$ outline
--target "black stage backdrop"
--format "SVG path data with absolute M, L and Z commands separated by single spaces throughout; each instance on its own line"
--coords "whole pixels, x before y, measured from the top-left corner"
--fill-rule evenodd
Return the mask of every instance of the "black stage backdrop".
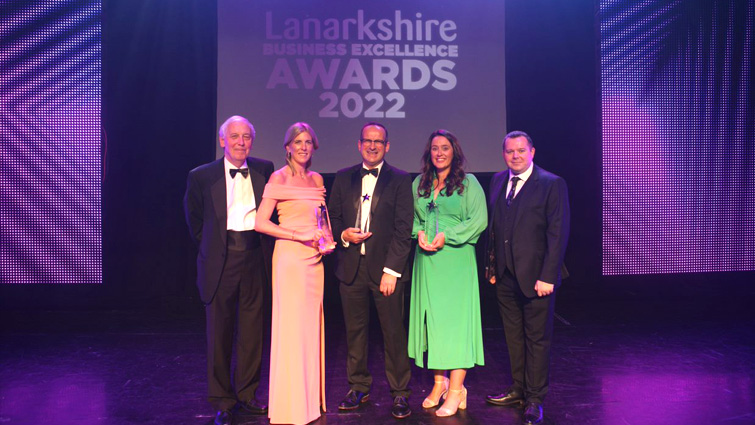
M 183 219 L 182 200 L 188 170 L 214 159 L 216 138 L 215 117 L 216 105 L 217 13 L 215 0 L 110 0 L 104 2 L 103 37 L 103 113 L 107 144 L 107 155 L 103 194 L 104 285 L 1 285 L 0 306 L 7 309 L 38 308 L 80 309 L 157 308 L 168 310 L 201 309 L 195 286 L 195 254 Z M 678 292 L 680 283 L 688 290 L 698 288 L 706 294 L 716 292 L 719 282 L 745 280 L 753 274 L 716 274 L 601 278 L 601 191 L 598 35 L 595 16 L 597 4 L 590 0 L 507 0 L 505 10 L 507 119 L 508 130 L 525 130 L 533 136 L 537 147 L 536 164 L 565 177 L 569 186 L 573 220 L 567 263 L 572 276 L 562 287 L 559 305 L 566 308 L 571 300 L 590 300 L 615 293 L 614 301 L 641 291 L 652 295 L 660 303 L 665 295 Z M 478 176 L 486 189 L 491 175 Z M 334 284 L 331 273 L 326 284 Z M 483 290 L 483 297 L 490 295 L 489 289 Z M 490 135 L 497 140 L 504 135 Z M 490 153 L 499 155 L 499 148 Z

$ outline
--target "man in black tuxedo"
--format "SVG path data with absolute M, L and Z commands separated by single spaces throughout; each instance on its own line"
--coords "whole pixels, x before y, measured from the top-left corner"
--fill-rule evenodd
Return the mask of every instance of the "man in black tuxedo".
M 404 418 L 412 414 L 407 401 L 410 393 L 408 388 L 411 372 L 407 349 L 407 335 L 404 325 L 404 286 L 410 275 L 407 269 L 413 221 L 413 199 L 409 174 L 386 163 L 383 156 L 391 149 L 387 131 L 382 124 L 371 122 L 363 126 L 357 146 L 362 158 L 362 163 L 339 171 L 334 181 L 328 206 L 334 235 L 342 241 L 337 251 L 336 275 L 340 282 L 340 292 L 345 322 L 348 349 L 347 372 L 350 388 L 345 398 L 339 405 L 339 410 L 353 410 L 369 399 L 372 378 L 367 368 L 370 298 L 374 300 L 383 334 L 386 374 L 393 398 L 392 415 L 397 418 Z
M 570 216 L 567 187 L 563 179 L 533 164 L 535 148 L 529 135 L 518 130 L 506 135 L 503 142 L 503 154 L 508 170 L 496 174 L 492 179 L 489 206 L 489 248 L 487 277 L 496 287 L 499 309 L 503 322 L 510 360 L 513 384 L 501 393 L 488 395 L 485 400 L 492 404 L 506 406 L 525 406 L 523 418 L 525 424 L 537 424 L 543 419 L 542 402 L 548 390 L 550 354 L 553 326 L 555 290 L 561 284 L 564 257 L 568 239 Z
M 197 268 L 197 283 L 202 301 L 205 305 L 208 355 L 208 399 L 217 412 L 215 424 L 231 424 L 234 408 L 257 414 L 267 414 L 267 407 L 256 400 L 255 393 L 259 385 L 263 342 L 263 297 L 265 285 L 269 284 L 272 250 L 269 242 L 254 231 L 256 207 L 261 201 L 265 184 L 274 169 L 270 161 L 248 157 L 255 135 L 254 127 L 244 117 L 232 116 L 220 127 L 219 142 L 224 151 L 224 157 L 196 168 L 189 173 L 184 203 L 186 220 L 192 237 L 198 247 Z M 231 357 L 235 336 L 236 346 L 236 368 L 232 386 L 231 373 Z

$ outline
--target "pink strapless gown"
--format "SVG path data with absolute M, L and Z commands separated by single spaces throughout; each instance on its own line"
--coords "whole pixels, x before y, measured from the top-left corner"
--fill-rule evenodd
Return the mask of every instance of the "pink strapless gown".
M 321 256 L 315 244 L 277 239 L 273 256 L 272 287 L 272 320 L 269 389 L 269 416 L 271 424 L 306 424 L 318 418 L 325 409 L 324 370 L 324 328 L 323 309 L 324 271 Z M 305 231 L 316 227 L 316 208 L 324 204 L 325 188 L 296 187 L 277 184 L 267 184 L 262 198 L 276 199 L 280 225 L 285 228 Z

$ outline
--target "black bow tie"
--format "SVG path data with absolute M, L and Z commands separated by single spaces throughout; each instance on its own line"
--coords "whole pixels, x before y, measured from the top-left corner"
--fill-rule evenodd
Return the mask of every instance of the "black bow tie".
M 235 178 L 235 177 L 237 173 L 241 173 L 244 179 L 245 178 L 247 177 L 249 173 L 249 169 L 247 168 L 241 168 L 239 169 L 231 169 L 229 170 L 231 178 Z
M 372 174 L 373 176 L 378 177 L 378 170 L 377 168 L 371 169 L 361 168 L 360 171 L 361 178 L 368 174 Z

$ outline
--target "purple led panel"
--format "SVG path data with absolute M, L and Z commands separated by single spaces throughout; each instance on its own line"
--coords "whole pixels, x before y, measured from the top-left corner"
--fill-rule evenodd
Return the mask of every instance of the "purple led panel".
M 603 275 L 622 275 L 755 270 L 755 154 L 752 58 L 755 1 L 668 0 L 628 1 L 600 0 L 603 161 Z
M 0 281 L 4 284 L 73 284 L 102 282 L 101 172 L 101 1 L 28 1 L 3 1 L 0 7 Z

